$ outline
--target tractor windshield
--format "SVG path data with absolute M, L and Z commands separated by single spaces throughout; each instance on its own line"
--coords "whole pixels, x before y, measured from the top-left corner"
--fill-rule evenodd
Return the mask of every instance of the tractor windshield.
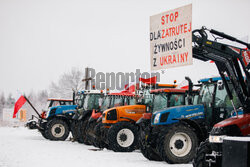
M 59 106 L 60 104 L 61 103 L 57 100 L 48 100 L 47 103 L 48 108 L 56 106 Z
M 161 94 L 157 94 L 154 96 L 153 111 L 153 112 L 161 110 L 165 108 L 167 108 L 167 104 L 168 100 L 167 96 L 165 94 L 159 93 Z
M 185 94 L 172 94 L 170 97 L 170 102 L 169 107 L 177 106 L 182 105 L 184 105 L 185 100 L 184 95 Z
M 115 96 L 113 105 L 114 107 L 121 106 L 123 105 L 124 101 L 124 96 Z
M 233 107 L 232 102 L 231 102 L 224 86 L 219 86 L 217 83 L 215 98 L 214 102 L 215 107 L 225 107 L 225 109 L 229 112 L 228 115 L 230 115 L 230 113 L 233 109 Z M 237 100 L 236 94 L 233 88 L 231 83 L 229 83 L 229 88 L 232 93 L 233 97 L 233 102 L 236 108 L 239 108 L 241 106 L 239 100 Z
M 103 101 L 102 105 L 101 106 L 101 110 L 100 108 L 101 112 L 106 110 L 110 107 L 111 99 L 112 101 L 112 96 L 106 96 Z
M 75 98 L 75 102 L 78 107 L 78 108 L 82 108 L 83 107 L 84 99 L 85 95 L 81 94 L 82 95 L 77 95 Z
M 128 105 L 135 105 L 136 104 L 136 100 L 134 96 L 130 96 L 126 99 L 128 99 Z
M 83 108 L 84 106 L 84 110 L 88 110 L 97 109 L 99 108 L 99 101 L 100 103 L 99 99 L 101 98 L 101 95 L 99 94 L 88 94 L 85 99 L 84 101 Z
M 200 97 L 199 95 L 200 99 L 199 97 L 198 103 L 204 103 L 208 104 L 212 102 L 212 99 L 215 85 L 213 84 L 203 84 L 202 88 L 201 86 Z

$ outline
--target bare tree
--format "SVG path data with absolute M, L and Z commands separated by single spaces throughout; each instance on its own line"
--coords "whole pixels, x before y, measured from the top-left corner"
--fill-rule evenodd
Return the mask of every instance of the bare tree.
M 6 104 L 5 106 L 9 108 L 10 108 L 14 107 L 15 101 L 15 99 L 13 98 L 11 93 L 10 93 L 7 98 L 6 101 L 5 105 Z
M 4 108 L 6 102 L 5 97 L 3 91 L 0 96 L 0 108 Z
M 72 98 L 72 95 L 73 91 L 78 91 L 84 88 L 84 84 L 82 81 L 82 80 L 84 77 L 84 70 L 78 69 L 80 68 L 73 67 L 70 72 L 62 74 L 57 84 L 54 82 L 51 83 L 50 88 L 50 96 L 64 98 Z

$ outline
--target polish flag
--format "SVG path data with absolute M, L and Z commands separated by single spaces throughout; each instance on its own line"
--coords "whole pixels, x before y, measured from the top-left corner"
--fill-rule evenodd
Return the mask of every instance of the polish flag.
M 131 82 L 127 84 L 124 86 L 124 91 L 121 91 L 121 93 L 135 93 L 136 88 L 136 86 L 138 90 L 140 84 L 135 82 Z M 145 84 L 156 84 L 157 80 L 157 76 L 153 76 L 155 77 L 148 78 L 144 78 L 140 77 L 139 80 L 140 81 Z
M 16 115 L 19 110 L 27 100 L 26 99 L 25 97 L 21 95 L 20 97 L 16 102 L 14 108 L 13 118 L 16 118 Z
M 146 84 L 156 84 L 157 80 L 157 76 L 153 76 L 155 77 L 147 78 L 139 78 L 139 82 L 140 81 Z
M 179 89 L 183 89 L 188 90 L 189 86 L 189 84 L 187 80 L 184 80 L 175 88 Z
M 125 90 L 120 93 L 135 93 L 136 87 L 136 86 L 139 87 L 139 83 L 136 84 L 135 82 L 131 82 L 131 83 L 125 85 L 124 89 Z

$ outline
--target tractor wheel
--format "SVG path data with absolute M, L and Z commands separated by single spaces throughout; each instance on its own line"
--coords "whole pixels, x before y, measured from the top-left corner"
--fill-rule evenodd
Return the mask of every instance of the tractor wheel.
M 83 143 L 87 145 L 91 145 L 90 144 L 88 141 L 87 135 L 86 134 L 86 130 L 88 122 L 88 118 L 90 117 L 85 118 L 85 119 L 80 121 L 79 123 L 78 132 L 79 132 L 78 141 L 79 143 Z
M 154 148 L 153 149 L 151 145 L 146 142 L 146 138 L 145 131 L 144 133 L 141 129 L 140 132 L 140 139 L 139 141 L 141 153 L 143 154 L 143 156 L 149 160 L 156 161 L 162 161 L 162 159 L 159 154 L 157 154 L 155 149 Z
M 49 121 L 47 125 L 47 130 L 45 130 L 45 134 L 48 134 L 48 138 L 51 140 L 62 140 L 62 141 L 66 139 L 68 137 L 69 133 L 69 128 L 66 122 L 60 119 L 53 119 Z
M 95 127 L 94 131 L 95 135 L 94 143 L 92 144 L 96 147 L 101 148 L 105 148 L 109 149 L 108 148 L 107 144 L 102 140 L 104 140 L 103 138 L 103 134 L 101 130 L 102 126 L 103 126 L 102 122 L 99 122 Z
M 97 123 L 95 120 L 90 122 L 88 121 L 86 128 L 86 132 L 85 130 L 86 134 L 86 136 L 87 140 L 90 145 L 93 145 L 94 143 L 95 136 L 94 131 L 97 124 Z
M 113 125 L 112 125 L 108 131 L 108 138 L 109 148 L 116 152 L 132 152 L 136 148 L 138 141 L 138 134 L 137 127 L 131 123 L 129 122 L 119 122 Z
M 72 121 L 71 126 L 71 134 L 72 132 L 73 141 L 77 141 L 78 139 L 78 134 L 79 136 L 78 131 L 78 123 L 77 122 L 79 121 Z
M 187 163 L 191 161 L 194 158 L 196 150 L 198 144 L 198 140 L 196 135 L 194 131 L 190 128 L 187 126 L 182 125 L 184 124 L 176 124 L 171 127 L 160 133 L 160 139 L 157 148 L 160 155 L 163 160 L 169 163 Z
M 48 135 L 48 131 L 46 134 L 46 132 L 41 130 L 40 132 L 45 139 L 49 139 Z
M 207 161 L 206 163 L 205 155 L 207 154 L 211 154 L 212 152 L 212 150 L 210 144 L 208 140 L 204 141 L 206 142 L 202 142 L 197 150 L 197 152 L 193 162 L 193 166 L 196 167 L 209 167 L 209 163 Z

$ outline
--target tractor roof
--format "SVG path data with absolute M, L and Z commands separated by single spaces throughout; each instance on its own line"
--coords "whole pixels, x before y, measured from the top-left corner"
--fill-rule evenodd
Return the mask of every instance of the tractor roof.
M 215 82 L 223 79 L 220 77 L 212 77 L 210 78 L 205 78 L 198 81 L 199 82 L 203 82 L 201 83 L 206 82 Z M 228 79 L 230 78 L 226 77 L 227 80 L 230 80 Z
M 85 90 L 84 93 L 87 94 L 103 94 L 103 91 L 101 90 Z
M 110 93 L 107 95 L 111 95 L 124 96 L 135 96 L 135 94 L 129 93 L 122 93 L 124 92 L 120 93 L 121 92 L 117 93 Z
M 187 90 L 186 89 L 182 89 L 170 88 L 167 88 L 163 89 L 159 89 L 151 90 L 150 93 L 159 93 L 163 92 L 170 93 L 186 93 Z
M 48 98 L 47 101 L 67 101 L 72 102 L 74 100 L 70 99 L 66 99 L 54 98 Z

